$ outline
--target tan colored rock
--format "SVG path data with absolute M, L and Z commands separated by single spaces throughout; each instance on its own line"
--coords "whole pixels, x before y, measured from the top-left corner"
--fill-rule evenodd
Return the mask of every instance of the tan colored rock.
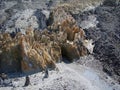
M 52 13 L 52 17 L 53 23 L 51 26 L 51 30 L 59 32 L 57 35 L 58 35 L 57 37 L 58 43 L 59 41 L 62 51 L 62 55 L 63 55 L 69 59 L 72 60 L 77 59 L 81 56 L 87 55 L 88 53 L 88 51 L 86 47 L 84 46 L 83 42 L 85 39 L 85 34 L 84 30 L 83 30 L 80 28 L 78 26 L 75 20 L 69 13 L 65 11 L 67 9 L 62 9 L 66 7 L 64 7 L 58 7 L 54 9 Z M 82 44 L 79 44 L 80 43 Z
M 74 20 L 70 19 L 72 20 L 68 20 L 64 21 L 61 25 L 63 31 L 64 30 L 67 34 L 67 38 L 69 41 L 73 41 L 74 40 L 75 36 L 75 34 L 79 33 L 79 37 L 76 37 L 77 38 L 82 39 L 83 40 L 85 36 L 85 35 L 84 31 L 77 26 L 74 22 Z M 66 23 L 67 23 L 67 24 L 66 25 Z
M 22 71 L 26 73 L 27 72 L 31 72 L 41 70 L 45 68 L 46 66 L 50 68 L 54 68 L 56 67 L 55 62 L 57 62 L 60 57 L 61 53 L 60 49 L 59 47 L 54 45 L 52 46 L 49 45 L 48 40 L 50 40 L 49 37 L 44 35 L 46 33 L 44 33 L 41 38 L 41 40 L 35 41 L 33 40 L 31 35 L 22 36 L 21 39 L 20 45 L 22 50 L 22 65 L 26 65 L 24 66 L 20 66 L 22 67 Z M 38 42 L 40 41 L 41 43 Z M 37 40 L 37 37 L 36 38 Z
M 36 30 L 34 30 L 34 37 L 35 41 L 37 41 L 41 40 L 42 33 L 40 31 Z
M 85 36 L 85 34 L 83 30 L 78 27 L 76 22 L 74 18 L 67 12 L 65 12 L 62 8 L 64 7 L 57 7 L 57 8 L 53 10 L 51 17 L 52 17 L 54 23 L 51 25 L 50 29 L 54 31 L 63 32 L 65 36 L 65 32 L 67 35 L 67 40 L 72 41 L 74 40 L 75 37 L 76 39 L 75 34 L 77 33 L 81 34 L 79 35 L 79 39 L 83 40 Z
M 47 28 L 51 31 L 48 31 L 47 29 L 40 31 L 35 30 L 35 32 L 32 27 L 28 27 L 28 28 L 26 31 L 25 35 L 24 35 L 21 33 L 20 32 L 16 34 L 15 38 L 11 38 L 10 34 L 6 33 L 2 35 L 1 33 L 0 36 L 0 66 L 1 64 L 0 70 L 7 71 L 7 68 L 11 73 L 11 71 L 15 72 L 19 70 L 20 70 L 25 73 L 30 73 L 40 71 L 46 68 L 46 67 L 51 68 L 56 68 L 56 62 L 60 62 L 61 59 L 63 55 L 64 56 L 71 61 L 72 61 L 75 59 L 79 59 L 80 56 L 84 56 L 88 54 L 88 51 L 91 52 L 93 51 L 93 46 L 89 40 L 85 40 L 85 34 L 84 30 L 83 30 L 78 27 L 76 22 L 74 18 L 67 12 L 61 7 L 56 7 L 51 13 L 51 17 L 50 15 L 51 21 L 50 26 Z M 6 64 L 7 66 L 7 67 L 5 66 Z
M 55 62 L 60 62 L 60 61 L 62 57 L 61 48 L 57 43 L 53 43 L 55 44 L 52 44 L 52 46 L 50 50 L 50 54 L 52 58 L 53 58 Z
M 67 33 L 66 33 L 62 31 L 60 31 L 57 36 L 57 41 L 58 39 L 59 43 L 63 43 L 62 44 L 66 42 L 67 38 Z
M 21 64 L 26 66 L 20 66 L 22 67 L 22 71 L 26 73 L 27 72 L 31 72 L 38 71 L 44 69 L 44 66 L 47 64 L 45 60 L 46 60 L 43 55 L 44 55 L 44 52 L 43 49 L 40 49 L 43 47 L 39 46 L 41 45 L 36 42 L 33 42 L 33 44 L 30 44 L 30 41 L 27 40 L 28 38 L 28 36 L 26 40 L 26 38 L 27 37 L 22 37 L 20 45 L 22 50 L 21 54 L 22 52 L 22 63 L 24 64 Z M 29 68 L 24 68 L 24 67 L 28 67 Z M 42 53 L 43 51 L 43 54 L 40 53 Z
M 37 64 L 38 64 L 38 59 L 37 61 L 38 57 L 37 53 L 33 48 L 32 50 L 32 46 L 31 46 L 29 41 L 27 40 L 25 36 L 21 38 L 21 43 L 20 41 L 21 51 L 22 49 L 21 53 L 22 57 L 21 63 L 22 61 L 21 67 L 22 71 L 26 73 L 27 72 L 32 72 L 38 70 L 39 70 L 39 68 Z
M 9 69 L 8 73 L 12 71 L 15 72 L 20 70 L 25 73 L 28 73 L 40 71 L 47 67 L 51 68 L 55 68 L 56 67 L 55 63 L 59 61 L 61 58 L 61 49 L 57 43 L 51 44 L 49 43 L 50 41 L 51 43 L 49 35 L 50 36 L 47 32 L 41 32 L 43 33 L 41 37 L 39 36 L 35 37 L 35 32 L 33 32 L 33 30 L 29 28 L 30 29 L 26 30 L 26 35 L 20 34 L 22 33 L 17 33 L 16 37 L 12 39 L 9 34 L 6 33 L 2 35 L 1 33 L 0 38 L 0 61 L 1 66 L 0 70 L 7 71 L 8 67 Z M 7 67 L 4 66 L 8 65 L 7 66 Z M 54 38 L 55 38 L 54 36 L 53 40 Z M 55 41 L 51 41 L 53 42 Z M 19 65 L 19 69 L 18 67 Z
M 15 72 L 20 71 L 20 62 L 21 58 L 20 53 L 20 48 L 18 44 L 18 41 L 16 41 L 10 37 L 10 34 L 6 33 L 5 33 L 1 35 L 0 34 L 1 38 L 0 36 L 1 41 L 0 42 L 1 42 L 0 49 L 1 53 L 0 54 L 0 67 L 1 65 L 0 70 L 4 72 L 4 71 L 9 72 Z

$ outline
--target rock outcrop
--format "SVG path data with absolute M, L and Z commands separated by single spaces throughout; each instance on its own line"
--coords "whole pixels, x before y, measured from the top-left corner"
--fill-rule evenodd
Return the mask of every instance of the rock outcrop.
M 93 47 L 91 43 L 91 48 L 90 48 L 89 47 L 87 40 L 85 38 L 85 32 L 80 28 L 78 26 L 74 18 L 68 12 L 63 9 L 63 7 L 58 7 L 54 9 L 53 9 L 50 15 L 49 19 L 47 23 L 48 27 L 46 28 L 41 24 L 45 24 L 43 23 L 40 24 L 44 27 L 39 26 L 44 30 L 33 30 L 36 28 L 32 27 L 35 25 L 27 26 L 23 29 L 24 33 L 23 32 L 19 32 L 16 34 L 15 35 L 7 33 L 1 34 L 0 42 L 0 69 L 3 73 L 4 71 L 9 72 L 14 72 L 21 71 L 25 73 L 33 73 L 35 72 L 44 70 L 47 67 L 52 69 L 56 68 L 56 67 L 55 63 L 61 61 L 63 56 L 64 57 L 71 61 L 72 61 L 75 59 L 79 59 L 79 57 L 87 55 L 89 52 L 92 53 L 94 45 Z M 40 19 L 40 18 L 39 16 L 39 21 L 42 22 L 43 19 Z M 17 24 L 21 25 L 18 19 L 17 18 L 18 23 Z M 46 22 L 45 16 L 43 15 L 45 17 L 41 17 L 42 18 L 44 18 Z M 39 14 L 41 15 L 41 11 Z M 89 49 L 91 49 L 91 51 L 89 50 Z
M 20 48 L 18 44 L 18 41 L 14 39 L 11 38 L 10 34 L 6 33 L 4 34 L 0 34 L 0 71 L 9 72 L 15 72 L 20 71 L 20 62 L 21 58 L 20 53 Z
M 0 41 L 1 39 L 0 47 L 1 45 L 0 52 L 0 69 L 3 73 L 4 71 L 8 72 L 14 72 L 21 71 L 26 73 L 30 72 L 43 70 L 46 66 L 50 68 L 55 68 L 55 62 L 58 62 L 61 58 L 61 50 L 59 46 L 55 44 L 47 45 L 45 44 L 47 43 L 40 43 L 39 41 L 35 41 L 34 37 L 34 33 L 33 30 L 30 30 L 26 32 L 26 35 L 24 35 L 20 33 L 17 34 L 15 38 L 11 38 L 10 35 L 11 34 L 5 33 L 6 34 L 1 34 L 1 36 Z
M 54 32 L 58 32 L 61 37 L 63 38 L 62 41 L 62 43 L 58 38 L 58 40 L 61 44 L 59 45 L 63 48 L 61 48 L 62 52 L 62 55 L 66 57 L 71 60 L 77 59 L 81 56 L 87 55 L 88 54 L 88 50 L 89 45 L 87 44 L 90 42 L 86 42 L 86 46 L 84 43 L 86 41 L 85 38 L 85 33 L 82 29 L 78 27 L 77 23 L 73 17 L 68 13 L 70 12 L 64 11 L 63 7 L 57 7 L 57 8 L 52 11 L 54 12 L 51 12 L 50 17 L 50 21 L 53 21 L 50 24 L 50 26 L 48 26 L 49 29 Z M 93 46 L 91 42 L 91 52 L 89 48 L 89 51 L 92 53 L 94 45 Z M 87 45 L 88 47 L 86 47 Z M 59 39 L 59 36 L 58 37 Z

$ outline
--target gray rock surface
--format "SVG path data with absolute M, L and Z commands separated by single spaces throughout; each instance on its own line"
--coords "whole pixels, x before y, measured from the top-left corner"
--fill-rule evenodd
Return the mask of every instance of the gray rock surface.
M 86 34 L 86 38 L 93 39 L 94 43 L 95 43 L 94 54 L 95 57 L 98 58 L 99 61 L 102 62 L 103 67 L 103 71 L 104 71 L 109 75 L 113 77 L 120 82 L 120 11 L 120 7 L 119 0 L 106 0 L 103 5 L 101 5 L 94 9 L 87 11 L 84 12 L 76 15 L 73 15 L 76 19 L 78 21 L 78 25 L 84 29 L 85 29 Z M 116 3 L 117 1 L 117 5 Z

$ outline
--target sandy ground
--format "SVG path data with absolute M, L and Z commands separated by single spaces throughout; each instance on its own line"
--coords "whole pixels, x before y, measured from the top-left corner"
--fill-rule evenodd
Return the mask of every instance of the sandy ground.
M 31 85 L 27 86 L 28 87 L 23 87 L 25 82 L 25 76 L 21 77 L 12 78 L 10 79 L 12 82 L 12 87 L 1 87 L 0 90 L 120 90 L 120 85 L 118 84 L 112 79 L 104 73 L 96 68 L 94 67 L 93 68 L 89 66 L 90 67 L 87 67 L 87 63 L 83 62 L 85 63 L 82 65 L 78 63 L 79 59 L 77 62 L 71 63 L 64 63 L 64 62 L 57 64 L 58 69 L 59 67 L 59 71 L 57 70 L 56 72 L 55 70 L 49 71 L 49 78 L 47 78 L 43 80 L 44 73 L 40 72 L 29 76 L 30 78 Z M 91 62 L 93 60 L 88 60 L 88 62 Z M 94 66 L 96 65 L 92 65 Z

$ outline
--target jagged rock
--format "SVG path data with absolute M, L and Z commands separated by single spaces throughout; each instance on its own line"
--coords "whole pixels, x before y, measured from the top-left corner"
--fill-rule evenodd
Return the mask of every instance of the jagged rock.
M 55 29 L 55 31 L 59 31 L 59 34 L 64 34 L 65 36 L 66 37 L 65 33 L 66 35 L 67 33 L 67 38 L 66 39 L 70 41 L 74 41 L 72 40 L 79 38 L 79 41 L 81 38 L 81 40 L 85 39 L 85 32 L 81 29 L 78 27 L 77 23 L 73 17 L 68 13 L 63 10 L 62 7 L 59 7 L 54 10 L 53 11 L 50 16 L 50 21 L 51 19 L 53 23 L 52 24 L 49 28 L 54 31 Z M 75 33 L 76 34 L 78 33 L 80 34 L 75 37 Z
M 72 41 L 74 41 L 76 39 L 80 40 L 84 40 L 85 38 L 85 34 L 83 30 L 79 28 L 76 24 L 74 26 L 74 23 L 70 23 L 68 22 L 72 22 L 72 19 L 71 21 L 67 20 L 63 22 L 61 26 L 62 27 L 62 31 L 63 29 L 66 34 L 67 32 L 67 40 Z M 67 23 L 70 25 L 65 25 L 65 23 Z M 78 35 L 75 37 L 75 36 L 77 33 Z
M 20 46 L 21 44 L 22 50 L 22 59 L 23 57 L 22 62 L 22 71 L 25 72 L 35 71 L 44 69 L 46 65 L 47 66 L 48 64 L 48 67 L 53 68 L 55 67 L 55 64 L 50 55 L 47 51 L 47 47 L 44 46 L 45 44 L 42 45 L 36 42 L 33 42 L 31 41 L 33 44 L 28 43 L 31 42 L 26 40 L 28 38 L 24 37 L 23 37 Z
M 21 70 L 22 72 L 27 73 L 35 72 L 43 70 L 46 66 L 49 68 L 54 68 L 56 67 L 55 62 L 60 62 L 62 55 L 66 56 L 66 57 L 72 61 L 72 60 L 77 59 L 81 56 L 83 56 L 87 54 L 86 52 L 87 50 L 83 44 L 76 44 L 76 42 L 72 41 L 71 42 L 67 36 L 70 35 L 70 31 L 69 33 L 64 30 L 59 30 L 61 31 L 57 33 L 55 32 L 51 32 L 51 34 L 48 30 L 40 31 L 34 31 L 32 27 L 30 27 L 26 30 L 26 34 L 24 35 L 21 33 L 17 33 L 15 37 L 13 38 L 11 38 L 10 34 L 6 34 L 8 33 L 1 35 L 0 41 L 1 39 L 1 55 L 0 53 L 1 59 L 1 70 L 4 71 L 11 72 L 10 70 L 15 71 Z M 74 25 L 72 30 L 71 28 L 71 32 L 73 31 L 76 33 L 78 33 L 78 37 L 76 36 L 72 37 L 72 40 L 74 40 L 74 37 L 79 43 L 79 41 L 84 40 L 84 35 L 82 29 L 81 31 L 78 27 L 74 27 Z M 6 64 L 9 66 L 10 61 L 11 62 L 13 62 L 9 68 L 9 70 L 8 71 L 4 64 Z M 9 63 L 8 62 L 8 58 L 10 58 L 9 61 Z M 16 68 L 12 69 L 14 68 L 12 67 L 18 67 Z M 7 55 L 7 57 L 4 56 Z M 82 32 L 82 34 L 80 33 Z M 65 34 L 65 38 L 64 36 Z
M 32 28 L 28 28 L 30 29 L 26 30 L 26 35 L 21 35 L 23 34 L 19 33 L 12 39 L 9 34 L 6 33 L 2 35 L 1 33 L 0 38 L 0 52 L 1 50 L 0 57 L 0 71 L 12 72 L 16 72 L 21 70 L 21 71 L 26 73 L 29 72 L 37 71 L 42 70 L 47 66 L 50 68 L 55 68 L 55 62 L 58 62 L 61 58 L 61 51 L 60 47 L 56 44 L 47 45 L 46 42 L 43 42 L 39 43 L 42 39 L 41 37 L 40 39 L 36 37 L 38 41 L 35 41 L 34 34 L 34 30 L 33 32 Z M 7 64 L 7 68 L 6 66 Z
M 63 56 L 64 56 L 70 60 L 71 61 L 75 59 L 79 59 L 80 55 L 76 45 L 72 45 L 72 44 L 67 43 L 63 45 L 62 48 L 62 52 Z
M 60 62 L 62 58 L 61 47 L 58 45 L 60 44 L 58 44 L 54 42 L 53 41 L 53 45 L 52 43 L 50 50 L 51 48 L 50 53 L 51 56 L 55 62 Z
M 21 68 L 23 72 L 27 72 L 28 70 L 28 72 L 33 70 L 36 69 L 37 71 L 38 67 L 37 63 L 38 63 L 36 59 L 35 61 L 35 57 L 38 58 L 37 53 L 34 49 L 33 51 L 31 44 L 30 46 L 30 40 L 28 38 L 24 37 L 22 37 L 21 40 L 20 44 L 22 52 L 21 53 L 22 55 Z M 33 43 L 32 40 L 31 42 Z M 31 53 L 30 54 L 30 52 L 31 52 Z
M 1 46 L 0 51 L 1 49 L 0 58 L 0 71 L 5 72 L 15 72 L 20 71 L 20 62 L 21 58 L 20 53 L 20 48 L 18 44 L 18 41 L 16 41 L 9 36 L 11 35 L 6 33 L 2 35 L 1 36 Z
M 87 44 L 84 44 L 85 36 L 85 32 L 81 29 L 78 26 L 74 18 L 68 13 L 61 8 L 63 7 L 59 7 L 55 9 L 51 14 L 50 18 L 53 22 L 51 26 L 50 25 L 50 29 L 56 32 L 59 32 L 57 38 L 60 43 L 62 51 L 62 55 L 66 57 L 72 61 L 72 60 L 77 59 L 81 56 L 87 55 L 88 53 L 87 48 L 88 50 L 89 48 L 91 51 L 91 54 L 93 49 L 91 46 L 91 49 L 90 49 L 90 47 L 88 48 L 88 42 Z M 80 42 L 83 44 L 77 44 L 75 43 L 79 43 Z M 85 45 L 87 46 L 85 47 L 84 45 Z
M 41 15 L 44 17 L 38 17 L 38 18 L 41 23 L 42 27 L 41 26 L 39 27 L 43 30 L 33 30 L 35 29 L 35 25 L 31 25 L 29 26 L 27 22 L 25 25 L 22 25 L 24 20 L 32 20 L 29 18 L 32 18 L 33 14 L 34 11 L 28 10 L 24 11 L 24 14 L 22 11 L 22 15 L 25 17 L 20 16 L 22 17 L 17 18 L 16 22 L 15 22 L 18 27 L 16 28 L 25 29 L 21 32 L 16 32 L 18 33 L 14 35 L 12 34 L 3 34 L 3 36 L 0 36 L 0 42 L 1 49 L 0 47 L 1 66 L 0 70 L 9 72 L 13 71 L 14 72 L 20 70 L 25 73 L 31 73 L 43 70 L 46 68 L 44 67 L 52 68 L 52 69 L 56 67 L 55 63 L 60 61 L 62 57 L 63 55 L 71 61 L 72 61 L 75 59 L 79 59 L 80 56 L 83 56 L 88 54 L 88 51 L 92 53 L 93 49 L 92 44 L 88 42 L 89 43 L 85 42 L 85 33 L 82 29 L 78 27 L 77 23 L 73 17 L 61 7 L 58 7 L 51 11 L 50 20 L 47 21 L 52 21 L 47 23 L 49 24 L 48 29 L 43 29 L 47 26 L 42 25 L 45 23 L 42 21 L 46 21 L 46 19 L 45 15 L 43 15 L 41 11 L 36 12 L 36 13 Z M 25 16 L 25 12 L 26 13 L 29 12 L 29 16 Z M 8 65 L 8 67 L 6 68 L 4 64 Z M 35 22 L 31 22 L 31 24 L 33 23 Z M 6 69 L 10 68 L 9 70 Z M 8 55 L 7 56 L 7 57 L 4 56 Z M 11 66 L 9 66 L 10 63 Z M 35 21 L 37 24 L 36 20 Z M 88 46 L 91 45 L 90 47 Z M 11 37 L 12 35 L 12 39 Z M 11 63 L 12 61 L 12 65 Z

